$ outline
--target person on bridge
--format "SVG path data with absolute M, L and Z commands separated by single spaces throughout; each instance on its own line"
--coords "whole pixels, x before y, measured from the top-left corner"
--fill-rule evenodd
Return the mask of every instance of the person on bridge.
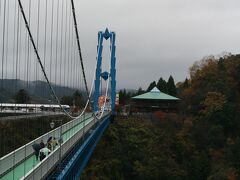
M 59 143 L 58 142 L 56 138 L 54 137 L 51 142 L 51 149 L 52 151 L 55 150 L 56 146 L 58 146 Z
M 32 145 L 33 149 L 34 149 L 34 153 L 36 157 L 36 160 L 38 160 L 40 149 L 42 148 L 40 144 L 36 143 Z
M 40 156 L 40 161 L 42 161 L 45 157 L 49 155 L 51 151 L 46 147 L 45 146 L 41 149 L 40 150 L 40 154 L 39 152 Z
M 50 136 L 47 141 L 47 145 L 48 149 L 52 149 L 52 145 L 51 147 L 52 142 L 51 144 L 53 138 L 54 137 Z
M 42 139 L 40 143 L 41 149 L 45 147 L 45 143 L 44 145 L 43 141 Z

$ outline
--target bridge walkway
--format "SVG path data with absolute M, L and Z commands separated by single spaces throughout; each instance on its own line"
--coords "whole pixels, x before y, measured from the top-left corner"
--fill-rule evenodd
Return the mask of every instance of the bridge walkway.
M 32 153 L 31 155 L 27 157 L 24 161 L 15 166 L 12 170 L 7 173 L 2 177 L 1 176 L 0 180 L 18 180 L 22 178 L 37 165 L 42 162 L 39 161 L 41 160 L 36 160 L 36 158 L 34 154 Z M 69 139 L 76 133 L 89 123 L 95 119 L 91 116 L 90 117 L 86 117 L 84 121 L 81 122 L 75 126 L 71 128 L 62 134 L 63 143 Z M 58 146 L 56 149 L 57 149 L 60 147 Z M 12 161 L 14 162 L 14 158 Z M 44 143 L 46 143 L 45 141 Z M 46 158 L 48 158 L 47 156 Z

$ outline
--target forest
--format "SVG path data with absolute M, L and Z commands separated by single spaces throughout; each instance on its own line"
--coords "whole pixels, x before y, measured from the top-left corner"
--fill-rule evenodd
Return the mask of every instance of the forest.
M 224 179 L 233 180 L 240 178 L 240 123 L 239 119 L 240 115 L 240 55 L 233 55 L 229 54 L 219 58 L 212 56 L 205 57 L 200 61 L 194 63 L 189 69 L 189 77 L 182 82 L 177 83 L 176 88 L 176 96 L 181 99 L 178 113 L 167 113 L 157 112 L 151 115 L 139 116 L 133 115 L 126 118 L 117 117 L 104 134 L 81 178 L 82 179 L 141 179 L 198 180 L 220 180 Z M 121 103 L 127 103 L 132 95 L 137 93 L 129 93 L 123 90 L 120 99 L 123 98 Z M 142 91 L 140 93 L 144 92 L 141 88 L 137 92 Z

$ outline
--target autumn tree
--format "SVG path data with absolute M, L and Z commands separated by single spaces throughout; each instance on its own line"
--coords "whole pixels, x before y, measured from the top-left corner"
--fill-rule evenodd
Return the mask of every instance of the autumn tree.
M 178 97 L 181 99 L 180 103 L 180 113 L 165 113 L 157 112 L 147 118 L 147 115 L 143 117 L 141 122 L 141 116 L 131 117 L 123 121 L 117 121 L 115 125 L 110 125 L 105 141 L 101 141 L 101 146 L 98 151 L 102 151 L 102 153 L 97 153 L 97 157 L 93 163 L 88 169 L 89 178 L 101 176 L 104 179 L 115 179 L 120 177 L 120 179 L 194 179 L 198 180 L 207 179 L 211 180 L 220 179 L 227 179 L 232 180 L 239 179 L 240 175 L 240 123 L 239 119 L 240 115 L 240 55 L 230 55 L 230 54 L 219 59 L 212 56 L 208 56 L 197 62 L 190 68 L 190 78 L 182 82 L 178 83 Z M 156 86 L 164 93 L 164 79 L 160 78 Z M 148 91 L 155 86 L 154 81 L 148 89 Z M 98 164 L 103 164 L 103 166 L 98 166 Z M 147 122 L 151 122 L 148 126 Z
M 208 92 L 205 98 L 202 103 L 204 109 L 200 111 L 206 116 L 210 116 L 214 113 L 218 111 L 222 111 L 224 107 L 224 106 L 227 102 L 226 96 L 221 93 L 217 92 Z

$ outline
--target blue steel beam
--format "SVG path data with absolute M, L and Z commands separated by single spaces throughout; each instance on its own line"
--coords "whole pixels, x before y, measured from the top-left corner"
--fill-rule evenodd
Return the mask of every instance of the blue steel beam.
M 103 133 L 108 126 L 110 122 L 111 118 L 110 114 L 109 116 L 105 117 L 104 118 L 100 123 L 96 129 L 92 130 L 91 134 L 90 135 L 79 149 L 72 157 L 68 164 L 66 165 L 64 169 L 61 173 L 57 178 L 57 180 L 66 179 L 71 179 L 78 180 L 84 168 L 87 164 L 95 148 Z
M 116 71 L 115 67 L 116 63 L 116 55 L 115 57 L 116 52 L 116 48 L 115 44 L 116 34 L 113 32 L 110 33 L 108 29 L 106 29 L 105 32 L 99 32 L 98 35 L 98 45 L 97 52 L 98 50 L 97 60 L 97 64 L 95 82 L 95 87 L 94 102 L 93 106 L 94 112 L 98 111 L 99 107 L 98 108 L 98 103 L 100 88 L 100 83 L 102 71 L 101 67 L 102 65 L 102 59 L 103 41 L 104 39 L 107 40 L 110 38 L 110 43 L 111 57 L 110 62 L 111 60 L 111 68 L 109 74 L 110 74 L 111 82 L 111 108 L 113 112 L 115 107 L 116 91 Z
M 103 34 L 104 33 L 100 32 L 98 34 L 98 39 L 97 56 L 97 65 L 95 75 L 95 86 L 94 103 L 93 108 L 94 112 L 98 111 L 98 102 L 100 90 L 100 82 L 101 74 L 102 58 L 103 42 Z
M 115 67 L 116 63 L 116 59 L 115 55 L 116 51 L 115 40 L 116 36 L 114 32 L 112 32 L 111 35 L 111 48 L 110 46 L 111 50 L 111 68 L 110 72 L 111 80 L 111 110 L 114 112 L 116 96 L 116 71 Z

